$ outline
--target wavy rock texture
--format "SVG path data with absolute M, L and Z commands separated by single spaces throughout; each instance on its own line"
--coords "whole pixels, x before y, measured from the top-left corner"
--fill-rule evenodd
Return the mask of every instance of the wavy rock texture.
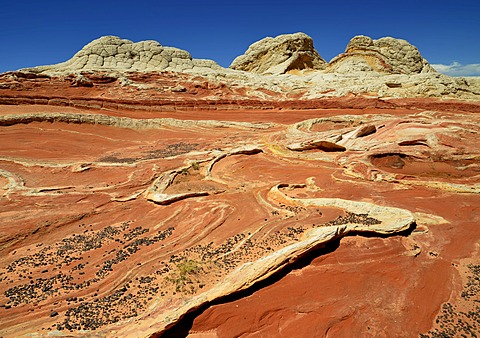
M 205 60 L 193 59 L 189 52 L 173 47 L 166 47 L 155 41 L 151 40 L 134 43 L 132 41 L 114 36 L 104 36 L 93 41 L 86 45 L 69 60 L 63 63 L 55 65 L 38 67 L 37 69 L 42 71 L 55 70 L 70 71 L 112 69 L 120 70 L 141 71 L 154 71 L 167 70 L 182 71 L 195 69 L 199 71 L 204 70 L 219 70 L 223 68 L 211 60 Z
M 1 337 L 54 336 L 120 337 L 331 336 L 471 336 L 479 331 L 479 285 L 480 155 L 477 144 L 480 131 L 478 79 L 456 79 L 425 71 L 428 66 L 411 45 L 395 40 L 373 40 L 363 37 L 353 39 L 345 54 L 373 55 L 373 65 L 389 64 L 376 70 L 346 75 L 314 71 L 268 76 L 218 68 L 211 64 L 200 68 L 188 54 L 151 42 L 135 43 L 108 36 L 92 42 L 64 64 L 0 74 L 0 333 Z M 398 46 L 412 62 L 399 64 L 396 56 L 382 49 Z M 391 71 L 404 74 L 380 75 Z

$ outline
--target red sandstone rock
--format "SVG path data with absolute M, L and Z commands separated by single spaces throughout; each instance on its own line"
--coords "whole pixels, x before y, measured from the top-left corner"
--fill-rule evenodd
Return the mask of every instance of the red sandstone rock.
M 478 330 L 478 282 L 480 199 L 478 136 L 479 131 L 478 102 L 418 98 L 385 100 L 358 96 L 297 101 L 285 94 L 270 94 L 270 99 L 247 96 L 249 88 L 221 86 L 181 73 L 128 74 L 130 80 L 155 86 L 142 90 L 120 85 L 118 79 L 103 73 L 84 74 L 85 80 L 16 73 L 1 75 L 0 106 L 0 301 L 0 334 L 6 338 L 61 330 L 62 334 L 83 335 L 83 329 L 105 336 L 172 335 L 180 328 L 194 336 L 373 336 L 412 336 L 436 332 L 464 334 Z M 306 239 L 306 232 L 328 226 L 381 227 L 371 211 L 352 213 L 339 205 L 314 206 L 322 198 L 369 203 L 377 208 L 394 207 L 414 214 L 417 230 L 394 236 L 358 235 L 339 238 L 346 233 L 336 233 L 337 242 L 300 253 L 307 256 L 296 265 L 288 260 L 271 268 L 287 268 L 256 287 L 251 279 L 244 282 L 254 288 L 207 305 L 191 319 L 182 321 L 178 308 L 193 310 L 204 303 L 198 299 L 212 290 L 229 290 L 227 281 L 243 263 L 258 262 Z M 335 136 L 344 152 L 327 152 L 318 147 L 296 151 L 288 150 L 288 144 L 313 141 Z M 148 200 L 148 191 L 183 197 L 163 206 Z M 157 190 L 163 174 L 174 173 L 164 188 Z M 271 195 L 275 186 L 282 195 Z

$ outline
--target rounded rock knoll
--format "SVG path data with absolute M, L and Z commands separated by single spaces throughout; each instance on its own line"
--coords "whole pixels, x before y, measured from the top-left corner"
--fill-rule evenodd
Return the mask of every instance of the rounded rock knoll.
M 326 62 L 318 53 L 314 48 L 312 38 L 303 33 L 297 33 L 293 34 L 286 34 L 275 37 L 267 37 L 251 45 L 244 54 L 236 58 L 229 67 L 233 69 L 262 74 L 282 74 L 293 71 L 310 70 L 321 70 L 325 68 Z

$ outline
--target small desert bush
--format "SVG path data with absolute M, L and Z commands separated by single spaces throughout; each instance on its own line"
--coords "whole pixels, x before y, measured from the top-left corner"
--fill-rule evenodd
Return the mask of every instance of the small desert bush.
M 191 293 L 193 294 L 196 290 L 195 284 L 197 284 L 199 280 L 194 280 L 194 278 L 198 273 L 202 271 L 201 263 L 194 260 L 186 259 L 176 264 L 176 270 L 170 276 L 166 277 L 166 280 L 174 284 L 176 292 Z

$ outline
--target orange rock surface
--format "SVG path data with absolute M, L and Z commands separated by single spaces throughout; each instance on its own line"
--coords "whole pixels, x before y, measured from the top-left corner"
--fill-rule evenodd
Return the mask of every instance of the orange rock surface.
M 382 99 L 360 96 L 296 101 L 294 92 L 263 99 L 247 96 L 248 88 L 211 85 L 203 79 L 177 73 L 129 74 L 133 81 L 154 84 L 156 89 L 138 90 L 100 73 L 91 76 L 92 86 L 81 86 L 67 78 L 22 76 L 22 73 L 0 76 L 0 337 L 14 337 L 34 335 L 136 337 L 141 336 L 248 337 L 348 337 L 399 337 L 479 334 L 480 291 L 480 159 L 479 144 L 480 122 L 478 102 L 434 99 Z M 179 85 L 186 90 L 164 90 Z M 313 234 L 319 237 L 307 245 Z

